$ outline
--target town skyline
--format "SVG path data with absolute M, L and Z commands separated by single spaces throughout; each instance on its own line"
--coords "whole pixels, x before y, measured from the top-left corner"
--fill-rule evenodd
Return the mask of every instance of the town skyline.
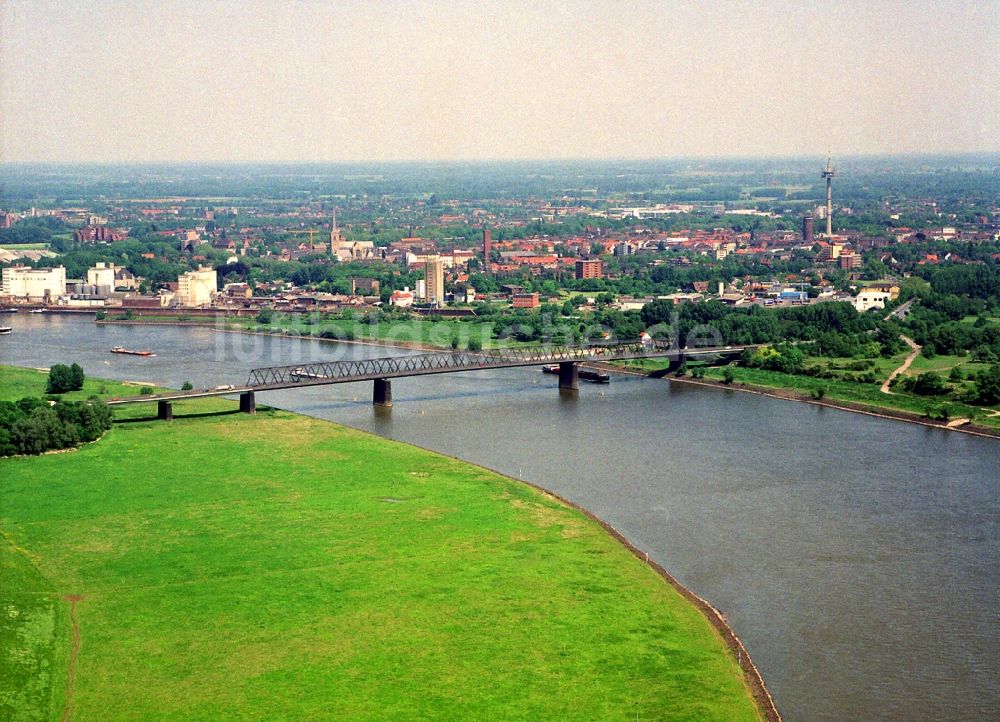
M 861 4 L 719 3 L 709 5 L 639 2 L 623 11 L 608 3 L 557 4 L 403 3 L 370 7 L 303 2 L 287 7 L 266 1 L 238 4 L 80 2 L 74 5 L 8 0 L 0 8 L 0 159 L 9 162 L 123 163 L 190 162 L 361 162 L 759 157 L 990 153 L 1000 151 L 998 72 L 989 52 L 1000 43 L 1000 5 L 957 2 Z

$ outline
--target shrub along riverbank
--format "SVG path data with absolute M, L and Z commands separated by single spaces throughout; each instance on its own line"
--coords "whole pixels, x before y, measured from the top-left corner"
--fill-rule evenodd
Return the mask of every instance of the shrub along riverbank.
M 0 460 L 0 694 L 0 716 L 104 718 L 464 718 L 752 720 L 761 718 L 735 660 L 716 631 L 695 607 L 584 514 L 524 485 L 481 468 L 332 424 L 279 411 L 184 418 L 184 414 L 234 407 L 230 401 L 178 402 L 173 423 L 137 420 L 151 410 L 131 408 L 102 440 L 68 454 Z

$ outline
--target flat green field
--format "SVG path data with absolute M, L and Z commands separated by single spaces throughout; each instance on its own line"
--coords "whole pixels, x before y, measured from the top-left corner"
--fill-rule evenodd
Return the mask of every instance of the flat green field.
M 600 719 L 759 720 L 736 662 L 706 619 L 670 586 L 584 515 L 511 479 L 430 452 L 282 411 L 180 417 L 184 413 L 232 407 L 229 401 L 178 403 L 173 423 L 124 419 L 104 439 L 75 451 L 0 461 L 0 719 L 159 720 L 256 719 Z M 0 379 L 6 397 L 24 396 L 43 376 L 7 371 Z

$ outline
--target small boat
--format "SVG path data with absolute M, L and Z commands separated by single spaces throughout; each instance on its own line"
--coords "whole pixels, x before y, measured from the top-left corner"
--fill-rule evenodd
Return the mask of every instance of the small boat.
M 579 379 L 597 383 L 605 384 L 610 383 L 610 376 L 608 373 L 587 369 L 578 369 L 578 375 Z M 543 373 L 554 374 L 559 374 L 559 364 L 549 364 L 542 367 Z
M 12 332 L 12 327 L 0 327 L 0 335 L 10 335 Z
M 36 314 L 41 314 L 46 312 L 46 309 L 42 308 L 38 308 L 34 309 L 30 309 L 29 313 Z
M 8 307 L 0 307 L 0 314 L 9 314 L 16 313 L 17 309 L 16 308 Z
M 156 356 L 153 352 L 146 350 L 130 350 L 120 346 L 116 346 L 111 349 L 112 353 L 131 355 L 145 357 Z

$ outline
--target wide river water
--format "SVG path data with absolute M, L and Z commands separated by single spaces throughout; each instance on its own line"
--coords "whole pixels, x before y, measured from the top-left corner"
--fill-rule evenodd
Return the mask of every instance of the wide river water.
M 615 377 L 607 387 L 584 384 L 575 399 L 559 396 L 554 378 L 533 369 L 510 369 L 393 380 L 394 409 L 374 411 L 369 382 L 259 394 L 259 401 L 444 452 L 538 484 L 580 504 L 615 526 L 686 585 L 722 610 L 751 653 L 786 721 L 841 720 L 996 720 L 1000 712 L 1000 441 L 754 395 L 632 377 Z M 250 367 L 400 354 L 380 347 L 226 333 L 200 328 L 95 325 L 90 317 L 21 314 L 0 316 L 0 325 L 13 325 L 14 334 L 0 338 L 0 364 L 41 367 L 78 361 L 89 375 L 177 386 L 189 380 L 198 388 L 245 381 Z M 158 355 L 145 359 L 108 353 L 111 345 L 151 349 Z

